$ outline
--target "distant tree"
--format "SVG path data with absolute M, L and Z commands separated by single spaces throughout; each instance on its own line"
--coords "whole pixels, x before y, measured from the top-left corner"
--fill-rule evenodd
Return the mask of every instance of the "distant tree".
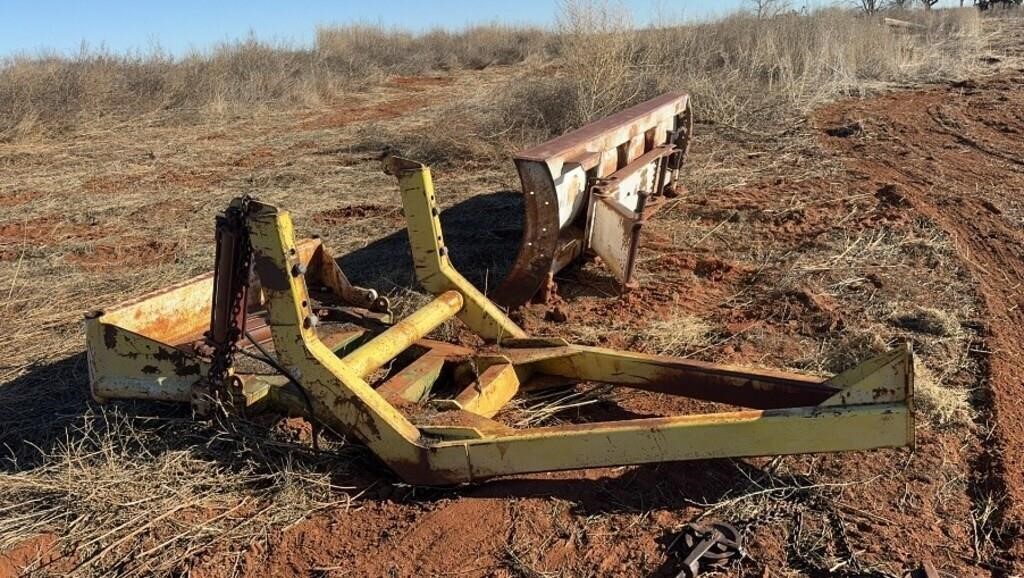
M 878 12 L 882 8 L 883 0 L 855 0 L 855 4 L 864 12 L 868 14 L 872 14 Z
M 938 0 L 920 0 L 920 2 L 926 10 L 927 9 L 931 9 L 934 5 L 938 3 Z
M 891 8 L 902 9 L 907 8 L 910 3 L 910 0 L 890 0 L 889 5 Z
M 778 15 L 786 11 L 790 8 L 790 4 L 789 0 L 745 0 L 747 5 L 749 5 L 751 10 L 759 19 L 770 18 Z

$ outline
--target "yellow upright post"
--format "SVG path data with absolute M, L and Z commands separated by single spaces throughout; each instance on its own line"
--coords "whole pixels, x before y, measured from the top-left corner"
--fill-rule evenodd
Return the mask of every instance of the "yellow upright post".
M 459 291 L 465 299 L 465 304 L 458 316 L 467 326 L 487 340 L 499 342 L 506 338 L 524 338 L 528 336 L 508 316 L 457 271 L 450 262 L 443 238 L 430 170 L 426 165 L 396 157 L 388 157 L 385 161 L 385 171 L 398 177 L 417 278 L 426 290 L 436 295 L 451 290 Z

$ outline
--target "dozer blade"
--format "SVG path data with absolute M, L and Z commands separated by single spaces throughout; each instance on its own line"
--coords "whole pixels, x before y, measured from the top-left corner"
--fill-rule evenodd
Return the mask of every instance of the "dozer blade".
M 678 173 L 687 152 L 692 134 L 692 116 L 688 94 L 680 92 L 671 92 L 519 153 L 514 158 L 521 181 L 525 215 L 521 246 L 509 273 L 491 295 L 492 300 L 504 306 L 519 306 L 533 299 L 546 300 L 553 287 L 554 274 L 588 253 L 601 258 L 623 287 L 631 283 L 643 224 L 660 206 L 665 197 L 676 194 Z

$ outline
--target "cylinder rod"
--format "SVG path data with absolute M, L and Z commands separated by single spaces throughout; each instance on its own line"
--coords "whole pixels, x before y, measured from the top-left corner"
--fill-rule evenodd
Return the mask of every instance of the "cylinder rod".
M 405 350 L 416 341 L 424 337 L 460 311 L 464 304 L 463 296 L 457 291 L 446 291 L 426 305 L 366 343 L 342 359 L 347 366 L 363 378 L 383 366 Z

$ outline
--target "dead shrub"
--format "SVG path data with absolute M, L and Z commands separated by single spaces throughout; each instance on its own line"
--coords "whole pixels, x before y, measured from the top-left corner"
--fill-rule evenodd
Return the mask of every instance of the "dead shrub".
M 563 32 L 559 39 L 563 75 L 557 81 L 565 84 L 572 96 L 563 112 L 570 124 L 577 126 L 605 116 L 643 98 L 649 93 L 649 80 L 644 69 L 646 54 L 643 46 L 635 37 L 630 15 L 621 5 L 612 5 L 606 0 L 563 0 L 559 17 L 559 27 Z
M 836 339 L 830 341 L 825 345 L 819 358 L 815 360 L 821 371 L 833 374 L 838 374 L 849 369 L 862 362 L 887 350 L 888 346 L 885 340 L 879 332 L 868 329 L 861 329 L 845 332 Z
M 85 48 L 74 57 L 44 56 L 17 56 L 0 64 L 0 141 L 37 135 L 48 135 L 109 118 L 121 119 L 157 113 L 178 112 L 195 117 L 204 113 L 219 113 L 235 109 L 278 105 L 313 106 L 332 96 L 338 85 L 326 76 L 324 68 L 311 52 L 266 43 L 250 38 L 243 41 L 221 45 L 208 53 L 193 53 L 177 60 L 159 51 L 148 54 L 114 54 Z
M 947 384 L 918 359 L 915 363 L 915 408 L 922 412 L 929 422 L 938 427 L 969 427 L 975 418 L 975 411 L 971 403 L 970 391 Z
M 117 54 L 85 47 L 75 56 L 62 56 L 54 54 L 19 55 L 0 62 L 0 141 L 51 135 L 104 119 L 128 119 L 150 114 L 176 114 L 176 120 L 197 121 L 202 117 L 269 107 L 315 107 L 331 101 L 348 89 L 379 81 L 392 74 L 415 74 L 459 68 L 481 68 L 498 64 L 513 64 L 551 51 L 551 35 L 537 28 L 494 25 L 470 27 L 460 32 L 437 30 L 420 35 L 376 26 L 319 27 L 315 47 L 305 48 L 261 41 L 253 37 L 176 58 L 164 52 Z
M 535 28 L 488 24 L 459 31 L 433 30 L 423 34 L 369 25 L 318 27 L 314 48 L 299 48 L 250 38 L 176 58 L 158 50 L 148 54 L 114 54 L 85 48 L 71 58 L 49 54 L 9 58 L 0 65 L 0 141 L 50 134 L 105 118 L 121 119 L 154 113 L 179 113 L 177 120 L 196 121 L 206 115 L 272 107 L 315 107 L 330 101 L 351 87 L 379 81 L 385 76 L 532 62 L 526 83 L 520 77 L 500 89 L 499 115 L 486 115 L 469 126 L 491 126 L 500 119 L 509 132 L 509 141 L 545 139 L 667 90 L 686 89 L 693 95 L 699 118 L 731 124 L 777 124 L 841 94 L 860 92 L 876 83 L 938 80 L 962 75 L 976 60 L 982 46 L 978 17 L 975 10 L 918 11 L 907 16 L 926 26 L 920 33 L 899 32 L 850 10 L 824 9 L 807 14 L 784 14 L 768 19 L 740 13 L 722 20 L 634 29 L 627 11 L 604 0 L 564 0 L 559 19 L 559 34 Z M 556 67 L 539 67 L 552 60 Z
M 892 30 L 877 19 L 861 16 L 854 11 L 836 8 L 819 9 L 808 14 L 788 13 L 765 19 L 742 13 L 713 21 L 632 29 L 628 17 L 602 1 L 572 0 L 562 4 L 561 28 L 567 31 L 560 39 L 560 63 L 566 64 L 528 90 L 520 89 L 521 79 L 513 80 L 504 92 L 506 117 L 529 129 L 546 132 L 549 137 L 668 90 L 687 90 L 693 98 L 698 119 L 734 125 L 771 127 L 792 119 L 835 98 L 890 83 L 931 81 L 959 77 L 972 69 L 983 46 L 975 10 L 945 10 L 912 16 L 926 27 L 919 33 L 910 34 Z M 557 111 L 558 122 L 553 122 L 547 111 Z
M 482 69 L 488 66 L 513 64 L 547 53 L 551 47 L 550 35 L 539 28 L 520 27 L 495 24 L 473 26 L 461 31 L 435 29 L 423 34 L 415 34 L 404 30 L 379 26 L 356 24 L 343 26 L 322 26 L 317 28 L 316 53 L 323 58 L 331 69 L 351 77 L 375 74 L 420 74 L 431 71 L 459 69 Z
M 711 343 L 714 329 L 712 325 L 697 317 L 680 312 L 676 312 L 650 323 L 641 332 L 640 341 L 649 349 L 660 355 L 677 356 L 692 352 Z

